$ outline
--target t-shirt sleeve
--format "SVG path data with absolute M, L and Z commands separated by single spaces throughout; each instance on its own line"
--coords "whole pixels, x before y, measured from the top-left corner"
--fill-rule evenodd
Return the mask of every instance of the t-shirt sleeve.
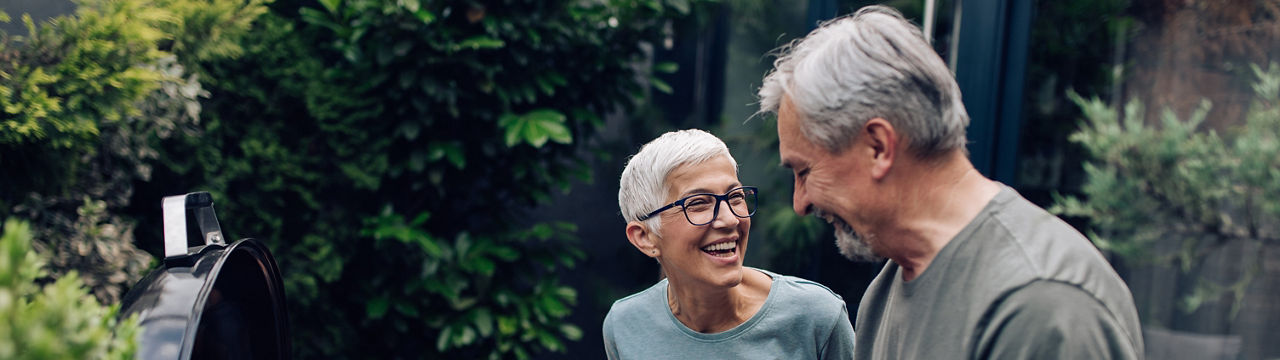
M 842 304 L 840 313 L 820 354 L 820 359 L 839 359 L 843 360 L 852 359 L 854 355 L 854 331 L 850 322 L 846 307 Z
M 987 324 L 980 333 L 974 358 L 989 359 L 1138 359 L 1140 352 L 1132 343 L 1114 315 L 1096 299 L 1074 285 L 1052 281 L 1036 281 L 1012 292 L 989 313 Z
M 613 327 L 610 320 L 612 314 L 608 314 L 602 326 L 603 343 L 607 359 L 612 360 L 616 360 L 620 359 L 614 338 L 613 331 Z

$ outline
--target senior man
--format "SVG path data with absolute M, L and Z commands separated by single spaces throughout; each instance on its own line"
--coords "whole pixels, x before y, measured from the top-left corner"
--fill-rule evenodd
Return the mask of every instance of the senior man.
M 1144 351 L 1140 325 L 1129 289 L 1090 242 L 1070 226 L 1020 196 L 1014 189 L 983 177 L 967 159 L 965 129 L 969 121 L 951 73 L 914 26 L 889 7 L 874 6 L 826 23 L 782 52 L 760 90 L 761 112 L 776 112 L 782 165 L 794 172 L 794 210 L 801 215 L 814 214 L 835 226 L 839 251 L 852 259 L 890 259 L 865 293 L 857 310 L 855 359 L 945 359 L 1032 358 L 1074 359 L 1141 358 Z

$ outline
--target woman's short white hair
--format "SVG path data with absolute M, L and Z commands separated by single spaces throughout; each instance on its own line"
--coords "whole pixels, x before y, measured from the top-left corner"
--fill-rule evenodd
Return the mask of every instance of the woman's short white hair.
M 618 200 L 621 213 L 626 221 L 637 221 L 641 217 L 667 204 L 666 195 L 670 189 L 666 179 L 670 172 L 683 165 L 695 165 L 722 156 L 727 157 L 737 171 L 737 164 L 724 142 L 712 134 L 696 129 L 668 132 L 644 145 L 639 151 L 629 159 L 620 177 Z M 658 217 L 645 220 L 652 232 L 659 233 L 660 225 Z
M 833 153 L 841 153 L 854 139 L 868 120 L 879 117 L 888 121 L 904 136 L 908 152 L 921 158 L 928 158 L 966 145 L 965 130 L 969 121 L 955 79 L 941 59 L 924 39 L 919 29 L 894 9 L 882 6 L 868 6 L 851 16 L 828 21 L 802 39 L 778 50 L 780 55 L 759 91 L 760 113 L 777 112 L 783 98 L 788 96 L 800 118 L 802 132 L 807 139 Z

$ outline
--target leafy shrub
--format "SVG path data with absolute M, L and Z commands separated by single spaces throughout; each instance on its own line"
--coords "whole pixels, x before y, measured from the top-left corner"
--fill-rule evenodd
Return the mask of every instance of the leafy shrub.
M 201 136 L 166 139 L 153 180 L 135 194 L 137 202 L 198 188 L 213 192 L 228 231 L 267 240 L 282 267 L 298 357 L 525 358 L 540 352 L 564 350 L 564 342 L 580 339 L 581 329 L 564 321 L 576 299 L 575 291 L 560 284 L 558 275 L 583 256 L 574 246 L 571 225 L 528 223 L 523 214 L 575 179 L 587 179 L 590 142 L 605 115 L 629 110 L 647 93 L 644 43 L 659 38 L 665 19 L 687 11 L 688 1 L 589 2 L 573 1 L 433 1 L 328 0 L 316 2 L 276 2 L 245 39 L 241 58 L 197 63 L 210 97 L 203 105 Z
M 180 60 L 192 63 L 239 54 L 238 37 L 248 30 L 249 21 L 266 9 L 257 1 L 221 0 L 80 0 L 75 15 L 58 17 L 38 26 L 26 15 L 27 37 L 0 33 L 0 167 L 8 174 L 22 175 L 0 177 L 0 216 L 15 215 L 31 220 L 38 239 L 36 249 L 51 256 L 50 270 L 55 277 L 78 269 L 101 302 L 118 301 L 124 289 L 140 278 L 151 257 L 133 244 L 134 221 L 123 210 L 130 205 L 134 181 L 149 181 L 153 163 L 158 159 L 157 142 L 177 134 L 192 135 L 199 121 L 199 96 L 206 95 L 196 75 L 188 72 Z
M 37 281 L 46 275 L 43 268 L 44 260 L 31 250 L 32 233 L 29 224 L 11 219 L 5 222 L 0 240 L 0 359 L 132 359 L 136 350 L 137 322 L 134 317 L 119 322 L 116 318 L 118 308 L 101 306 L 87 291 L 74 271 L 52 283 L 41 286 Z
M 1087 198 L 1058 197 L 1052 211 L 1065 215 L 1087 217 L 1095 229 L 1088 234 L 1098 247 L 1139 263 L 1174 265 L 1183 272 L 1194 274 L 1202 265 L 1210 252 L 1229 242 L 1244 242 L 1255 245 L 1280 241 L 1280 159 L 1274 155 L 1280 150 L 1280 67 L 1273 63 L 1267 70 L 1254 66 L 1256 96 L 1243 125 L 1220 136 L 1217 131 L 1199 129 L 1210 107 L 1207 100 L 1186 120 L 1179 119 L 1170 109 L 1162 112 L 1158 126 L 1144 124 L 1143 106 L 1135 100 L 1126 105 L 1121 113 L 1097 99 L 1085 99 L 1073 93 L 1071 97 L 1082 109 L 1087 121 L 1083 128 L 1071 136 L 1071 140 L 1082 145 L 1093 159 L 1085 164 L 1086 182 L 1082 189 Z M 1181 299 L 1182 309 L 1188 313 L 1228 292 L 1234 294 L 1233 318 L 1249 282 L 1260 270 L 1265 257 L 1261 249 L 1240 260 L 1245 270 L 1240 277 L 1225 286 L 1203 280 Z M 1163 248 L 1178 249 L 1171 252 L 1159 251 Z M 1156 246 L 1170 243 L 1175 246 Z

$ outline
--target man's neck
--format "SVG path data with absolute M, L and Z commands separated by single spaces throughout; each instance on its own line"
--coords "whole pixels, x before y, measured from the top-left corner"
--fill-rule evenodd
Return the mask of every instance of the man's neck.
M 902 275 L 904 281 L 911 281 L 923 273 L 941 250 L 966 226 L 971 222 L 1001 189 L 997 184 L 981 175 L 961 153 L 957 152 L 950 158 L 935 164 L 912 162 L 905 166 L 898 179 L 903 186 L 900 208 L 893 220 L 894 226 L 889 230 L 876 235 L 884 236 L 884 242 L 894 244 L 894 248 L 888 256 L 903 268 Z

